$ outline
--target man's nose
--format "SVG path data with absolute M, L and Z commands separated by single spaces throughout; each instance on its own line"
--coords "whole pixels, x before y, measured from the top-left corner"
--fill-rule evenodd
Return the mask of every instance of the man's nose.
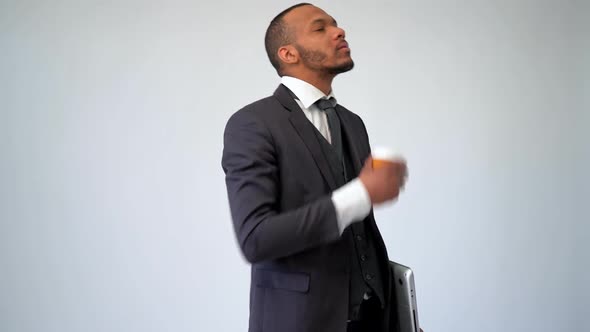
M 336 27 L 335 36 L 336 39 L 344 39 L 345 37 L 345 30 L 339 27 Z

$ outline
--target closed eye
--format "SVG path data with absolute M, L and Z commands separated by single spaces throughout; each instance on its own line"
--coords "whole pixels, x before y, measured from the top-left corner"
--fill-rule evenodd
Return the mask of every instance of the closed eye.
M 336 21 L 332 18 L 330 17 L 326 18 L 322 17 L 322 18 L 315 19 L 315 20 L 311 22 L 312 31 L 317 32 L 321 32 L 326 30 L 326 26 L 332 26 L 337 27 L 338 25 Z

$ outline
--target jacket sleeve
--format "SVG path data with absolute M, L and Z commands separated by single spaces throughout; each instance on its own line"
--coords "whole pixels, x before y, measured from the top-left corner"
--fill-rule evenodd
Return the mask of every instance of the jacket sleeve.
M 335 209 L 329 194 L 291 211 L 279 211 L 280 181 L 279 176 L 280 168 L 272 135 L 262 120 L 257 118 L 255 113 L 242 110 L 233 115 L 227 123 L 224 135 L 224 147 L 222 159 L 222 166 L 225 173 L 227 190 L 232 219 L 239 244 L 246 259 L 252 263 L 285 257 L 336 240 L 339 236 Z

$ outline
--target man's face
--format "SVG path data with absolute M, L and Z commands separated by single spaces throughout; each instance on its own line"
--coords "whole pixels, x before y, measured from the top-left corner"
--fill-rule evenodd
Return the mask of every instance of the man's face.
M 295 9 L 285 16 L 286 21 L 292 29 L 295 41 L 293 45 L 298 51 L 302 64 L 312 70 L 335 75 L 341 73 L 351 70 L 354 65 L 348 44 L 345 40 L 345 34 L 344 30 L 338 27 L 335 20 L 321 9 L 310 5 L 306 5 Z

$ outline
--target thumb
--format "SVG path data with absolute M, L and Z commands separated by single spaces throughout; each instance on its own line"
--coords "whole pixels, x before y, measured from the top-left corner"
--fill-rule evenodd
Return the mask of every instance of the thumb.
M 365 160 L 364 164 L 363 169 L 373 169 L 373 160 L 372 156 L 368 155 L 370 156 Z

